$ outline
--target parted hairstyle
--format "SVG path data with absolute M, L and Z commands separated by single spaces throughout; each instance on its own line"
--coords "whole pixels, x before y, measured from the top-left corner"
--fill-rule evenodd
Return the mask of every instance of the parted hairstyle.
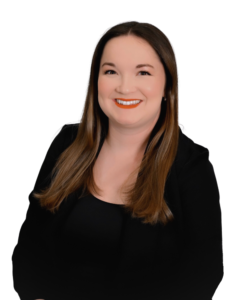
M 151 24 L 132 21 L 119 24 L 109 29 L 100 39 L 95 49 L 92 60 L 89 83 L 82 117 L 78 127 L 77 136 L 71 145 L 61 153 L 51 173 L 51 183 L 45 188 L 38 193 L 33 193 L 34 197 L 39 199 L 41 206 L 54 213 L 58 210 L 61 203 L 67 199 L 68 195 L 78 190 L 81 191 L 79 199 L 89 194 L 93 189 L 97 195 L 101 195 L 102 190 L 96 185 L 93 176 L 93 167 L 102 145 L 102 144 L 108 133 L 108 118 L 101 109 L 98 102 L 98 77 L 101 57 L 106 44 L 110 39 L 121 36 L 131 35 L 142 38 L 148 42 L 156 52 L 160 60 L 164 67 L 166 78 L 165 93 L 166 101 L 161 101 L 161 109 L 160 116 L 150 134 L 143 158 L 139 167 L 134 170 L 120 188 L 121 193 L 126 197 L 124 208 L 135 218 L 142 218 L 143 223 L 148 223 L 153 225 L 159 222 L 165 225 L 174 219 L 173 214 L 168 206 L 164 197 L 165 184 L 177 152 L 179 135 L 178 116 L 178 81 L 176 61 L 173 49 L 168 39 L 163 32 Z M 136 179 L 134 183 L 128 184 L 133 177 Z

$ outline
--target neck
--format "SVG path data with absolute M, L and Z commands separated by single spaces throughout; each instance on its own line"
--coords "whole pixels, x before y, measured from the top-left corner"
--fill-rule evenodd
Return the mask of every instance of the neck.
M 109 119 L 109 125 L 108 134 L 106 138 L 106 145 L 113 154 L 117 156 L 123 155 L 127 155 L 133 157 L 137 157 L 144 154 L 151 132 L 155 125 L 157 120 L 149 124 L 145 124 L 141 127 L 125 126 L 121 126 L 118 124 L 112 124 Z

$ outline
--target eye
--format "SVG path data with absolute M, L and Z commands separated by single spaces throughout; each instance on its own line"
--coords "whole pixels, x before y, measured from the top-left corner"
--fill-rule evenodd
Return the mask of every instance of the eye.
M 109 74 L 110 75 L 113 73 L 107 73 L 110 72 L 114 72 L 115 74 L 115 71 L 113 70 L 107 70 L 103 73 L 105 74 Z M 147 75 L 151 75 L 149 72 L 145 71 L 140 71 L 139 73 L 146 73 Z M 144 75 L 146 74 L 142 74 Z
M 141 71 L 138 73 L 148 73 L 146 74 L 150 75 L 150 73 L 146 71 Z
M 108 70 L 103 73 L 105 74 L 110 74 L 107 72 L 116 72 L 112 70 Z

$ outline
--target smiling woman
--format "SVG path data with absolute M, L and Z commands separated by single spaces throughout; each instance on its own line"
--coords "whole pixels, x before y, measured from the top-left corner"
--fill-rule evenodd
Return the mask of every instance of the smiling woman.
M 116 106 L 124 109 L 139 108 L 136 110 L 131 110 L 129 118 L 140 117 L 142 122 L 155 124 L 159 117 L 162 98 L 165 96 L 165 85 L 166 81 L 164 68 L 157 54 L 147 41 L 139 37 L 132 35 L 127 35 L 113 38 L 106 43 L 100 62 L 101 67 L 99 71 L 98 84 L 98 94 L 99 104 L 101 108 L 108 117 L 110 123 L 112 120 L 111 112 L 107 110 L 109 100 L 114 98 Z M 139 103 L 132 103 L 133 99 Z M 115 99 L 123 100 L 117 102 Z M 116 113 L 121 114 L 117 109 Z M 146 62 L 140 64 L 138 62 Z
M 93 55 L 88 89 L 82 118 L 80 123 L 64 125 L 49 147 L 33 189 L 29 196 L 30 203 L 25 221 L 21 228 L 18 242 L 12 255 L 14 286 L 21 299 L 70 300 L 80 299 L 149 300 L 157 299 L 170 300 L 211 300 L 223 276 L 223 266 L 221 212 L 218 187 L 213 167 L 209 159 L 209 149 L 195 143 L 182 132 L 178 124 L 178 80 L 175 56 L 168 38 L 156 27 L 148 23 L 126 22 L 113 27 L 104 34 L 98 43 Z

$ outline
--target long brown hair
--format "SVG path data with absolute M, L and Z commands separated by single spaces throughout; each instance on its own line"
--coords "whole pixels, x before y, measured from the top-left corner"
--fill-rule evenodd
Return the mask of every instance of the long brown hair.
M 173 49 L 167 37 L 156 27 L 150 24 L 132 21 L 119 24 L 111 28 L 101 37 L 95 49 L 92 60 L 90 78 L 81 122 L 79 123 L 77 135 L 72 144 L 64 151 L 60 155 L 52 171 L 52 179 L 50 185 L 39 193 L 32 194 L 40 200 L 40 205 L 53 213 L 57 211 L 62 201 L 70 194 L 79 189 L 81 190 L 80 198 L 89 194 L 92 189 L 100 196 L 102 190 L 94 183 L 93 172 L 93 167 L 100 150 L 102 144 L 108 133 L 108 118 L 101 109 L 98 102 L 98 77 L 101 57 L 106 44 L 110 39 L 120 36 L 133 35 L 145 39 L 152 47 L 156 52 L 160 60 L 164 67 L 166 78 L 165 93 L 166 101 L 162 101 L 161 106 L 161 112 L 159 118 L 151 132 L 145 152 L 140 166 L 131 173 L 129 178 L 133 178 L 137 173 L 137 178 L 134 184 L 127 186 L 125 182 L 132 182 L 127 180 L 125 181 L 121 189 L 126 196 L 126 200 L 125 209 L 134 217 L 143 218 L 143 223 L 155 224 L 160 221 L 164 226 L 175 217 L 167 205 L 164 196 L 165 183 L 177 153 L 179 132 L 178 119 L 178 82 L 176 61 Z

